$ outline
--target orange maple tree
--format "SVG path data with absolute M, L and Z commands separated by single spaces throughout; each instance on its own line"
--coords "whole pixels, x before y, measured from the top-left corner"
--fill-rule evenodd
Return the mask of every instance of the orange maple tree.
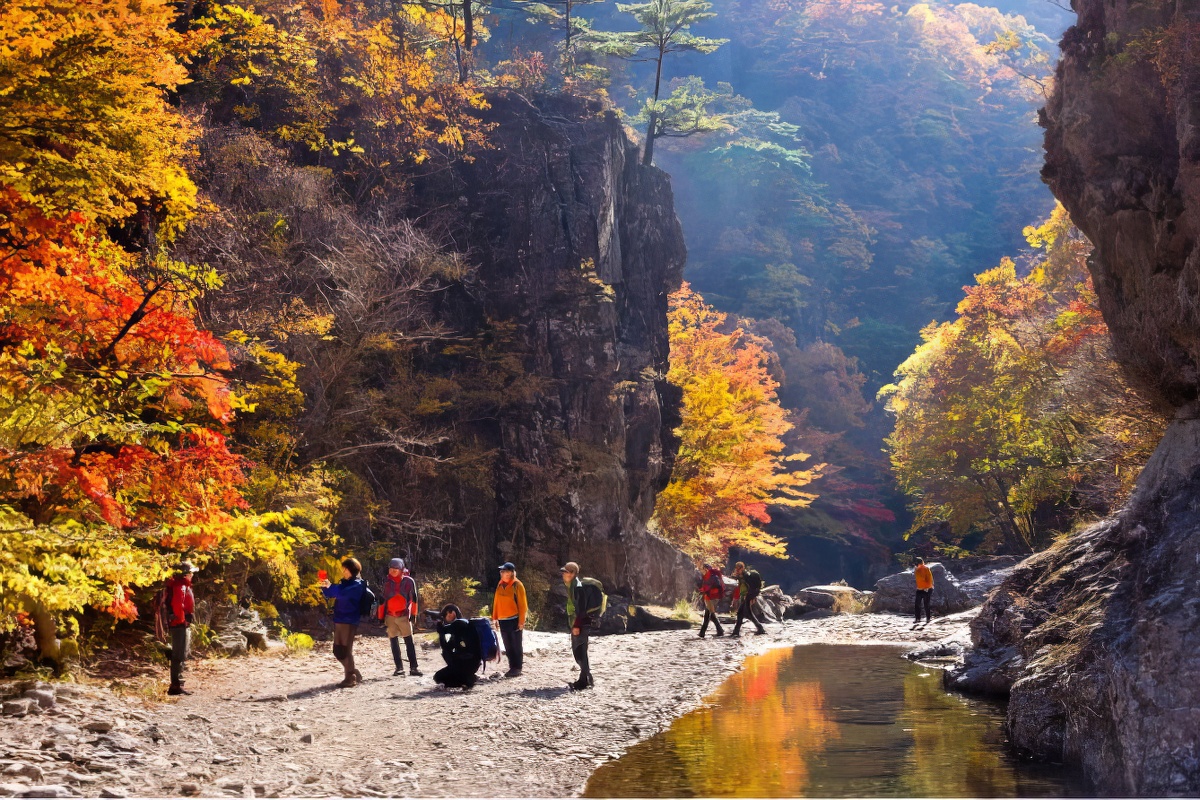
M 682 423 L 676 431 L 680 444 L 670 483 L 658 497 L 654 519 L 662 534 L 696 559 L 722 558 L 730 547 L 737 546 L 767 554 L 782 555 L 784 543 L 761 528 L 771 520 L 768 510 L 771 505 L 806 506 L 817 496 L 802 489 L 819 474 L 820 466 L 805 470 L 794 469 L 793 463 L 809 458 L 803 453 L 786 454 L 782 437 L 792 426 L 776 396 L 776 383 L 767 370 L 767 354 L 759 340 L 708 305 L 686 284 L 671 296 L 669 318 L 671 365 L 667 380 L 683 388 Z
M 242 460 L 228 449 L 221 427 L 232 416 L 233 398 L 220 371 L 229 367 L 225 346 L 195 324 L 191 303 L 202 275 L 166 261 L 147 263 L 116 246 L 78 214 L 50 217 L 10 188 L 0 190 L 0 540 L 0 612 L 14 613 L 22 606 L 42 615 L 94 605 L 126 619 L 135 612 L 123 588 L 160 580 L 174 551 L 214 547 L 247 524 L 236 516 L 246 506 L 238 489 L 243 480 Z

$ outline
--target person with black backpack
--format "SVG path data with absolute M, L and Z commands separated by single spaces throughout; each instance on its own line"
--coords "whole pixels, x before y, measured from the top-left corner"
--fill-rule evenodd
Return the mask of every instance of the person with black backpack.
M 447 688 L 461 688 L 469 691 L 477 681 L 477 672 L 483 661 L 482 649 L 477 630 L 470 620 L 464 618 L 458 606 L 449 603 L 441 611 L 441 621 L 436 625 L 443 658 L 447 666 L 437 671 L 433 676 L 435 682 Z
M 339 584 L 333 586 L 327 578 L 319 583 L 325 597 L 334 599 L 333 616 L 334 625 L 333 654 L 343 665 L 345 677 L 339 685 L 344 688 L 353 687 L 362 681 L 362 675 L 355 667 L 353 647 L 359 621 L 362 616 L 369 615 L 374 602 L 374 595 L 360 576 L 361 564 L 356 559 L 348 557 L 342 561 L 343 577 Z
M 572 654 L 580 668 L 580 676 L 577 681 L 568 684 L 573 691 L 580 691 L 594 687 L 588 654 L 589 636 L 591 626 L 600 622 L 606 601 L 601 584 L 596 579 L 579 577 L 579 565 L 575 562 L 568 562 L 559 570 L 567 590 L 567 616 L 571 629 Z
M 761 592 L 763 581 L 761 575 L 754 569 L 747 569 L 744 563 L 739 561 L 735 565 L 733 576 L 738 579 L 741 604 L 738 609 L 735 625 L 731 637 L 739 637 L 741 627 L 745 619 L 749 618 L 757 626 L 756 634 L 761 635 L 766 633 L 760 611 L 757 606 L 757 598 Z

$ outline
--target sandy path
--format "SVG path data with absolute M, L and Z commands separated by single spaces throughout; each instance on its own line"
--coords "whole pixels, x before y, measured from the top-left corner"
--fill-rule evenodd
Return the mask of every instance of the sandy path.
M 365 683 L 350 690 L 335 687 L 341 671 L 326 647 L 303 657 L 265 656 L 196 662 L 188 683 L 196 694 L 168 703 L 139 702 L 97 690 L 66 698 L 45 714 L 3 721 L 0 747 L 0 794 L 53 797 L 59 790 L 36 792 L 40 786 L 60 786 L 65 794 L 246 796 L 391 795 L 452 796 L 560 796 L 578 794 L 593 768 L 668 725 L 672 719 L 697 707 L 746 656 L 770 647 L 819 642 L 919 644 L 963 635 L 970 613 L 937 620 L 926 629 L 912 632 L 907 618 L 890 615 L 841 616 L 769 626 L 769 635 L 699 640 L 693 630 L 594 638 L 591 648 L 596 690 L 573 694 L 564 684 L 576 676 L 565 634 L 528 633 L 526 667 L 521 678 L 487 680 L 468 693 L 437 689 L 430 676 L 442 661 L 434 649 L 421 651 L 423 678 L 394 677 L 386 638 L 366 637 L 356 645 L 356 658 Z M 81 728 L 98 719 L 115 727 L 109 733 L 91 733 Z M 11 764 L 40 766 L 40 778 L 19 775 Z

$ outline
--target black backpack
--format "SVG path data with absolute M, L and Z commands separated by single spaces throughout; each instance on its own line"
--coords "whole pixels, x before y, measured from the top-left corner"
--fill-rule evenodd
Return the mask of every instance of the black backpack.
M 746 572 L 745 578 L 748 591 L 751 595 L 756 594 L 762 589 L 763 580 L 760 574 L 755 570 L 751 569 Z
M 376 598 L 365 579 L 363 579 L 364 589 L 359 601 L 358 611 L 360 616 L 370 616 L 376 601 Z

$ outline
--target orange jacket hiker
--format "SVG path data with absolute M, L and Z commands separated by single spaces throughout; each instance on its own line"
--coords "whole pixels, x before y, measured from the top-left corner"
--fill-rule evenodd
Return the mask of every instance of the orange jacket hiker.
M 525 625 L 528 608 L 525 588 L 520 580 L 515 579 L 511 582 L 500 582 L 495 591 L 493 606 L 492 619 L 497 621 L 517 617 L 519 625 L 522 629 Z
M 920 591 L 932 589 L 934 585 L 934 581 L 932 573 L 929 567 L 923 563 L 916 566 L 914 571 L 916 582 L 916 589 Z

